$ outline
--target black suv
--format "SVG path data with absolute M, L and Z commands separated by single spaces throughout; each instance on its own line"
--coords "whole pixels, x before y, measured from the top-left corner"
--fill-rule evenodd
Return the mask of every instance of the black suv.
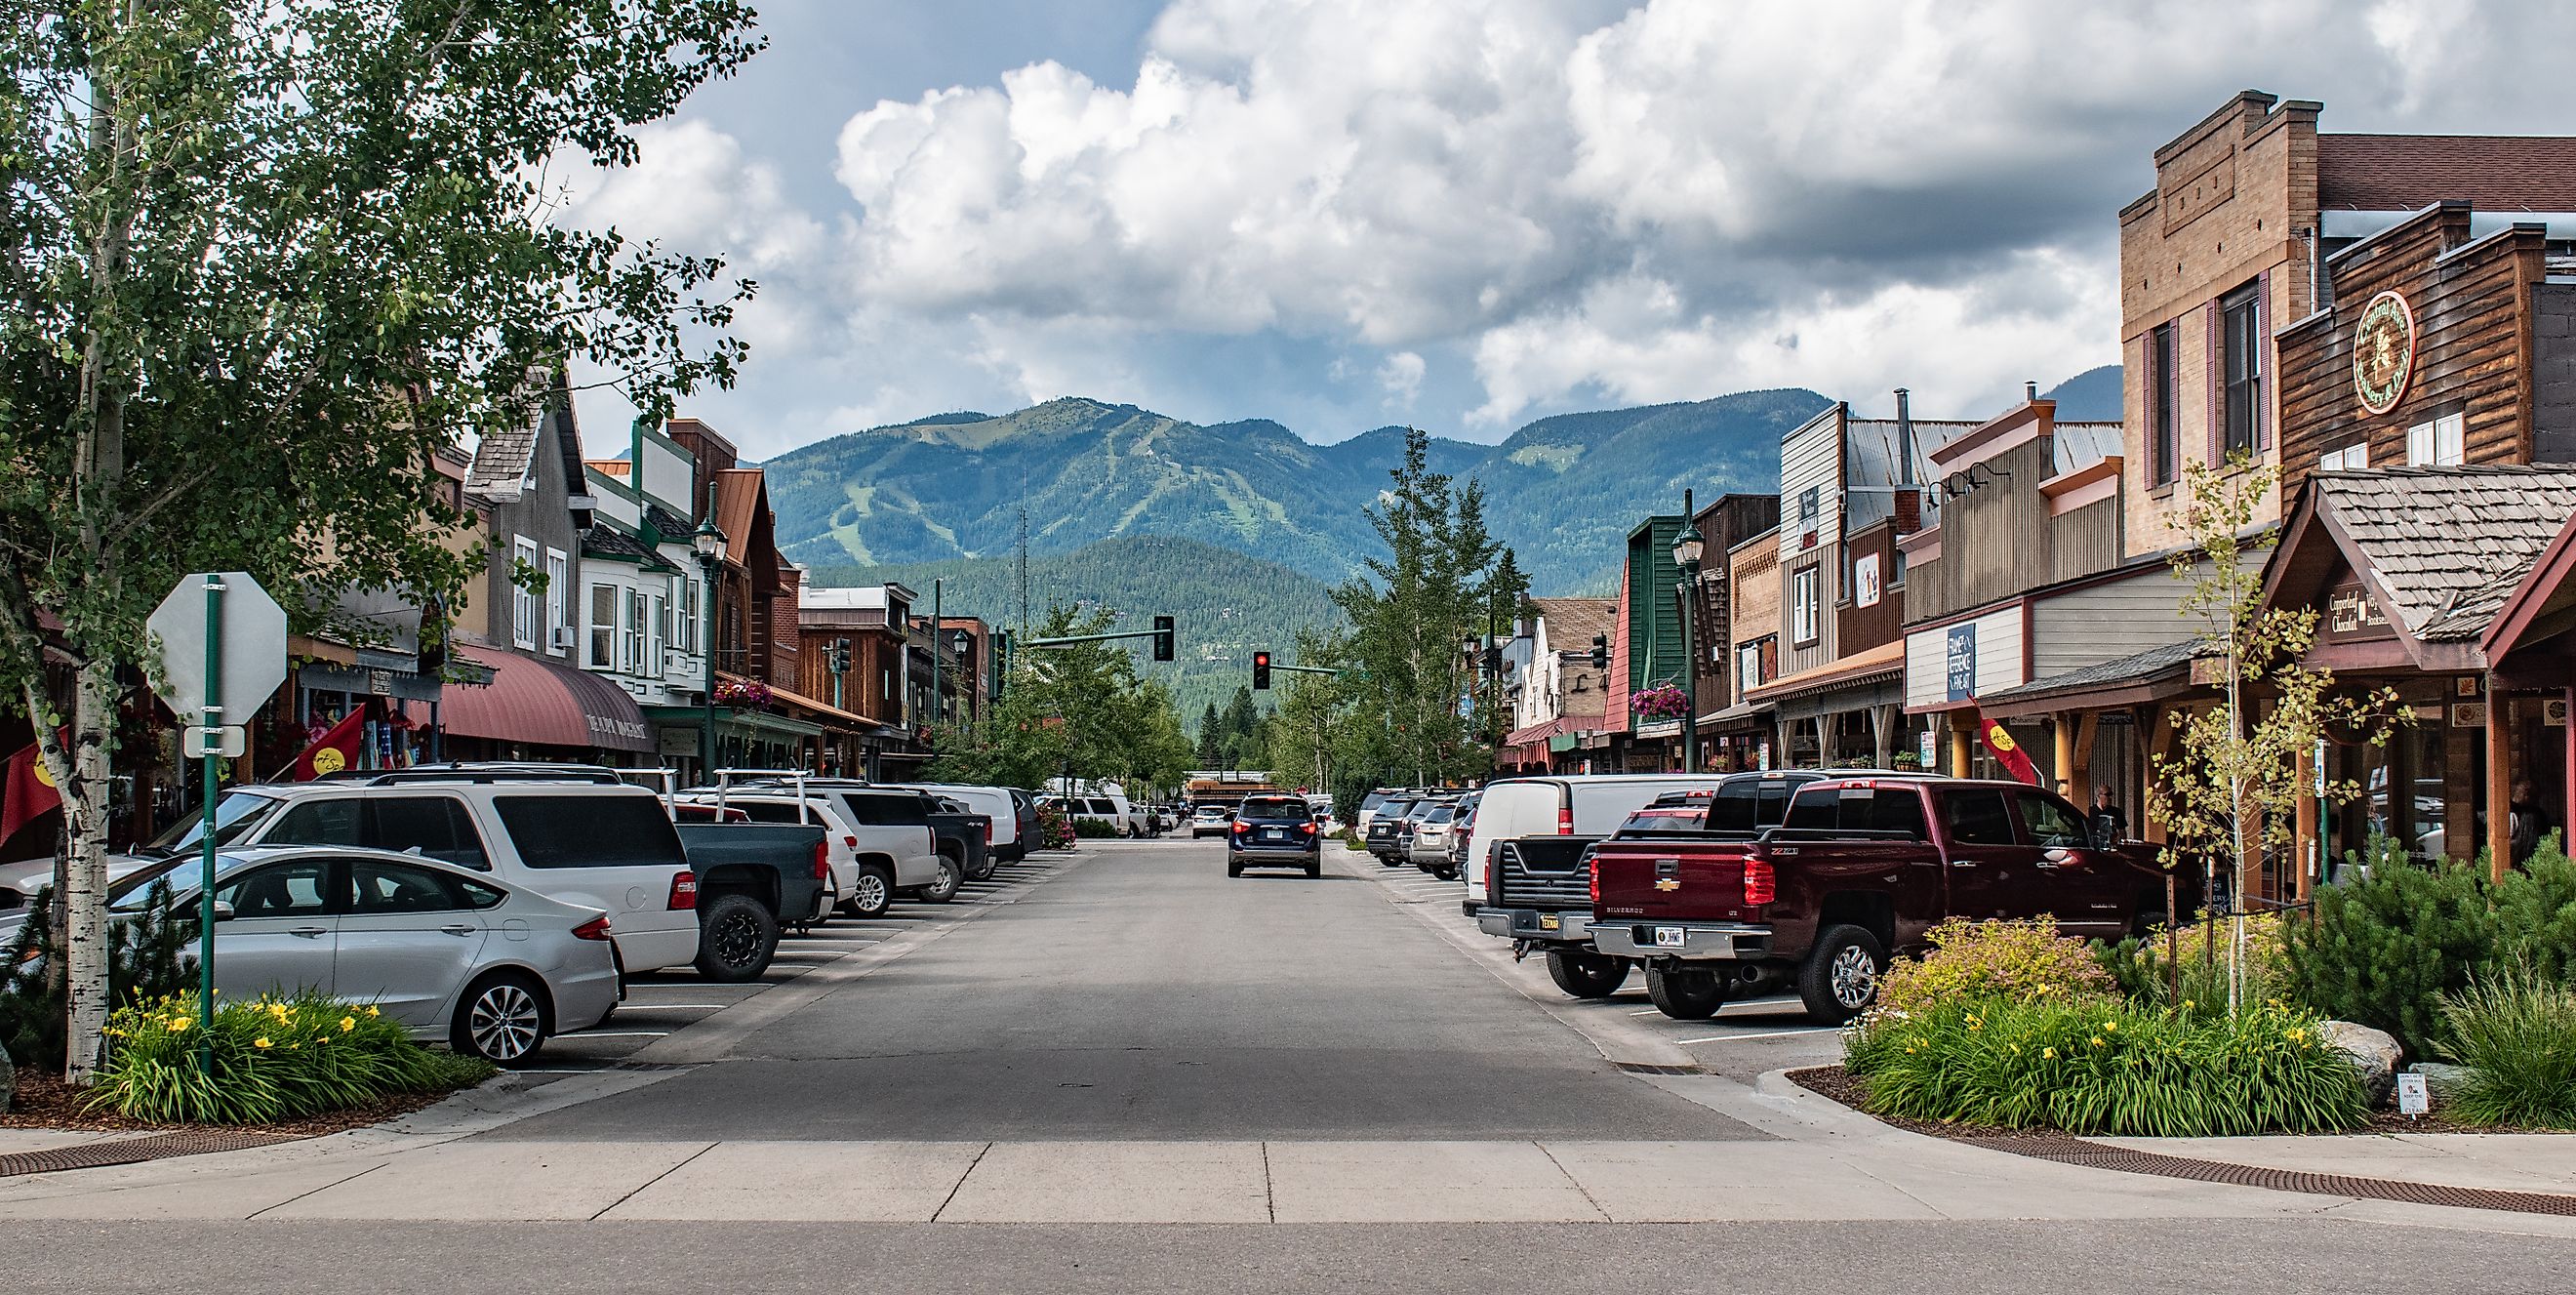
M 1321 876 L 1321 836 L 1310 804 L 1301 797 L 1255 796 L 1246 798 L 1236 812 L 1227 835 L 1228 876 L 1239 877 L 1247 867 L 1279 867 L 1300 868 L 1310 877 Z

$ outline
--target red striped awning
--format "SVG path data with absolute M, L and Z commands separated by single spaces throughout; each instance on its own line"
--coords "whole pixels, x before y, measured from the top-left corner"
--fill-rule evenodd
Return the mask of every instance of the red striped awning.
M 635 701 L 613 681 L 585 671 L 499 650 L 458 644 L 457 654 L 494 672 L 490 685 L 446 684 L 441 691 L 440 724 L 447 734 L 562 748 L 644 752 L 655 750 L 654 732 Z

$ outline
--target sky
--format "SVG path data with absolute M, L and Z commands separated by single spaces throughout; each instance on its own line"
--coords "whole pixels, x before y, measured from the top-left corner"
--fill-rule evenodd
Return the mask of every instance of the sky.
M 642 132 L 635 167 L 578 176 L 564 218 L 715 255 L 760 285 L 733 328 L 751 350 L 738 387 L 683 400 L 756 458 L 841 433 L 967 408 L 997 413 L 1068 395 L 1135 404 L 1200 424 L 1267 417 L 1320 444 L 1393 422 L 1487 443 L 1544 415 L 1802 385 L 1876 412 L 1904 385 L 1919 415 L 1986 416 L 2020 393 L 2117 359 L 2116 210 L 2152 187 L 2152 152 L 2246 87 L 2322 103 L 2328 132 L 2576 133 L 2554 0 L 2129 0 L 2125 3 L 1755 0 L 764 0 L 765 53 Z M 587 426 L 623 428 L 627 408 L 607 389 L 582 397 Z

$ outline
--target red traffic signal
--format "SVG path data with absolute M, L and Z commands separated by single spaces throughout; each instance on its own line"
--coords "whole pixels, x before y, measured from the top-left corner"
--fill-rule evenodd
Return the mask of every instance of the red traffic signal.
M 1267 651 L 1257 651 L 1253 657 L 1253 670 L 1252 687 L 1256 690 L 1268 690 L 1271 686 L 1271 654 Z

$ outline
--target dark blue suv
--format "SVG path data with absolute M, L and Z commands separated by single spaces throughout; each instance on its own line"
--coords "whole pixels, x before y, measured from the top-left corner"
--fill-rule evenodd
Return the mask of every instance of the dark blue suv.
M 1309 802 L 1302 797 L 1284 796 L 1248 796 L 1237 810 L 1227 835 L 1228 876 L 1239 878 L 1247 867 L 1300 868 L 1310 877 L 1321 876 L 1322 837 Z

